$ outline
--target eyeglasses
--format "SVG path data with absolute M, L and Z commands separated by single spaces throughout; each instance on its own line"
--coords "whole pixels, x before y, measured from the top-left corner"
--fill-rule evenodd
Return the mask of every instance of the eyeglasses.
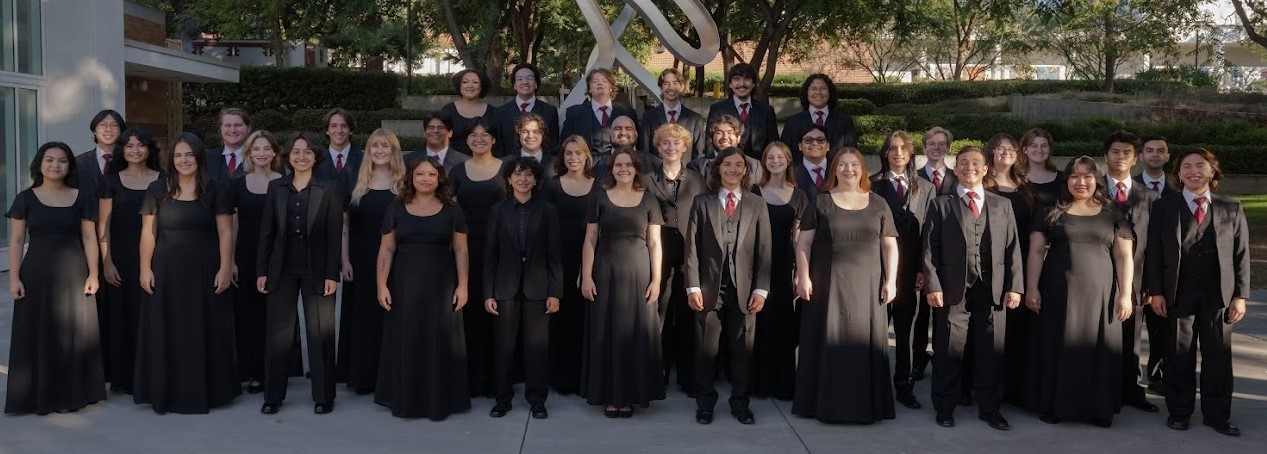
M 1000 154 L 1015 154 L 1019 151 L 1015 148 L 1009 147 L 996 147 L 994 150 L 995 153 Z
M 428 131 L 444 131 L 448 130 L 448 127 L 443 125 L 429 125 L 424 128 Z
M 473 133 L 469 134 L 468 139 L 482 139 L 486 140 L 491 138 L 493 136 L 485 131 L 480 133 Z
M 534 76 L 517 76 L 513 79 L 517 82 L 531 82 L 536 80 Z
M 807 144 L 814 144 L 819 145 L 827 143 L 827 139 L 823 137 L 804 137 L 801 141 Z
M 116 130 L 120 129 L 120 125 L 118 123 L 110 122 L 100 122 L 97 126 L 98 128 L 110 130 Z

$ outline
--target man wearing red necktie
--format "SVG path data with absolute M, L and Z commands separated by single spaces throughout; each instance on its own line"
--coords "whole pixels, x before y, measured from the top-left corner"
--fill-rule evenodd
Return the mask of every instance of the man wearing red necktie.
M 731 96 L 711 105 L 709 112 L 709 124 L 721 116 L 730 115 L 740 120 L 744 125 L 744 132 L 740 140 L 739 146 L 748 156 L 759 160 L 765 147 L 769 142 L 778 139 L 777 122 L 773 108 L 766 104 L 757 100 L 754 93 L 758 79 L 755 67 L 747 63 L 740 63 L 733 66 L 727 73 L 727 88 Z
M 560 142 L 559 113 L 557 107 L 536 96 L 536 91 L 543 76 L 539 68 L 529 63 L 522 63 L 515 66 L 511 74 L 511 83 L 516 95 L 506 103 L 496 108 L 493 114 L 495 121 L 498 126 L 499 136 L 495 144 L 494 155 L 500 157 L 516 155 L 519 151 L 517 139 L 516 125 L 520 117 L 528 113 L 536 113 L 545 120 L 543 149 L 553 157 Z
M 683 127 L 690 133 L 692 140 L 691 146 L 682 157 L 683 162 L 689 162 L 704 155 L 708 142 L 706 138 L 707 125 L 703 116 L 687 107 L 682 101 L 682 95 L 685 88 L 685 80 L 679 71 L 673 68 L 668 68 L 661 72 L 657 80 L 661 91 L 661 105 L 649 106 L 644 112 L 640 126 L 639 149 L 644 152 L 657 154 L 656 147 L 651 144 L 657 129 L 664 124 L 677 124 Z

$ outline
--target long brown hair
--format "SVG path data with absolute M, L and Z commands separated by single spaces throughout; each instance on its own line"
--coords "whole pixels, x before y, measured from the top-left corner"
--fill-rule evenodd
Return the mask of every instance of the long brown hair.
M 210 182 L 206 165 L 206 156 L 204 144 L 196 135 L 190 132 L 186 132 L 181 134 L 166 151 L 163 161 L 163 173 L 168 190 L 167 198 L 176 200 L 180 195 L 180 176 L 174 165 L 174 154 L 178 145 L 185 144 L 192 149 L 197 168 L 195 175 L 195 185 L 194 198 L 209 206 L 210 202 L 203 197 Z
M 1021 148 L 1018 152 L 1018 161 L 1016 166 L 1020 166 L 1022 172 L 1028 172 L 1029 168 L 1029 159 L 1027 155 L 1024 151 L 1036 138 L 1042 138 L 1047 141 L 1050 149 L 1054 148 L 1054 141 L 1051 134 L 1046 130 L 1039 128 L 1032 128 L 1023 135 L 1021 141 Z M 1054 172 L 1058 171 L 1051 159 L 1052 153 L 1049 151 L 1048 157 L 1044 164 L 1044 168 L 1050 171 Z
M 771 177 L 771 173 L 766 165 L 767 160 L 772 153 L 777 152 L 783 155 L 787 163 L 787 168 L 784 172 L 784 182 L 787 187 L 796 187 L 796 183 L 792 166 L 795 164 L 792 158 L 790 147 L 780 141 L 772 141 L 764 149 L 761 160 L 761 165 L 763 170 L 761 180 L 758 186 L 763 186 L 767 184 Z
M 618 156 L 623 154 L 628 155 L 632 162 L 635 173 L 632 186 L 635 191 L 642 191 L 643 189 L 641 176 L 643 171 L 640 160 L 635 149 L 628 146 L 622 146 L 613 151 L 607 158 L 607 174 L 605 178 L 604 185 L 604 189 L 610 189 L 616 187 L 616 181 L 614 171 L 615 161 Z
M 1069 161 L 1063 174 L 1057 181 L 1059 181 L 1060 191 L 1057 202 L 1050 210 L 1045 218 L 1048 223 L 1054 223 L 1065 213 L 1070 209 L 1073 203 L 1073 197 L 1068 188 L 1068 180 L 1078 166 L 1087 170 L 1093 176 L 1096 186 L 1091 198 L 1092 202 L 1106 208 L 1109 204 L 1105 182 L 1105 178 L 1094 159 L 1085 155 Z
M 418 167 L 424 163 L 431 165 L 437 172 L 437 186 L 435 192 L 435 196 L 443 205 L 450 205 L 453 201 L 453 195 L 446 175 L 442 164 L 434 157 L 428 156 L 422 159 L 414 160 L 408 167 L 403 179 L 398 197 L 405 204 L 411 203 L 417 195 L 417 191 L 413 184 L 413 174 Z
M 1005 142 L 1009 142 L 1014 148 L 1019 146 L 1014 137 L 1005 133 L 1000 133 L 990 138 L 985 145 L 983 152 L 989 170 L 983 180 L 984 189 L 1000 194 L 998 183 L 994 175 L 998 170 L 994 162 L 995 149 L 999 147 Z M 1016 190 L 1028 205 L 1032 207 L 1035 201 L 1033 191 L 1027 176 L 1022 168 L 1020 160 L 1024 153 L 1022 149 L 1018 148 L 1013 152 L 1017 154 L 1017 160 L 1006 172 L 1007 176 L 1016 184 Z
M 840 149 L 836 156 L 832 161 L 828 178 L 823 191 L 827 192 L 836 187 L 838 183 L 836 173 L 841 161 L 845 155 L 855 155 L 860 162 L 859 189 L 863 192 L 870 192 L 870 181 L 865 159 L 861 152 L 856 148 L 847 146 Z
M 585 138 L 579 135 L 573 134 L 564 139 L 558 151 L 558 155 L 553 164 L 555 174 L 560 177 L 570 172 L 566 165 L 565 159 L 567 144 L 576 143 L 581 151 L 585 154 L 586 158 L 582 171 L 582 175 L 586 178 L 594 178 L 594 160 L 592 152 Z
M 1172 165 L 1173 170 L 1169 176 L 1172 186 L 1179 188 L 1185 187 L 1179 177 L 1179 168 L 1185 158 L 1192 155 L 1198 155 L 1208 162 L 1213 172 L 1209 185 L 1210 190 L 1214 190 L 1218 188 L 1224 178 L 1224 173 L 1221 169 L 1217 158 L 1213 153 L 1206 149 L 1202 148 L 1197 148 L 1178 153 L 1174 159 Z

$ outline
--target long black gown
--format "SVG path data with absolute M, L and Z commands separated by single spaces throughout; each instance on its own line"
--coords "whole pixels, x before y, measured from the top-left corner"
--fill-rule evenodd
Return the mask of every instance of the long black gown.
M 141 312 L 133 401 L 139 404 L 150 404 L 157 413 L 200 414 L 230 402 L 242 392 L 238 378 L 232 293 L 215 294 L 213 283 L 219 267 L 219 255 L 216 215 L 233 214 L 232 198 L 229 188 L 215 181 L 210 182 L 198 200 L 182 201 L 168 197 L 167 182 L 162 178 L 150 184 L 140 214 L 155 216 L 157 239 L 151 263 L 155 278 L 155 292 L 147 297 Z
M 469 269 L 477 271 L 469 273 L 469 300 L 475 304 L 464 316 L 471 396 L 493 396 L 495 391 L 493 378 L 494 366 L 492 316 L 483 310 L 483 275 L 478 271 L 483 269 L 483 252 L 485 241 L 485 233 L 491 207 L 505 198 L 505 184 L 499 173 L 490 179 L 478 181 L 471 180 L 467 174 L 467 165 L 458 165 L 452 169 L 448 176 L 456 202 L 463 212 L 468 230 Z
M 1060 195 L 1060 186 L 1063 182 L 1065 174 L 1061 171 L 1057 171 L 1055 180 L 1045 183 L 1028 183 L 1032 191 L 1035 200 L 1033 204 L 1034 208 L 1033 212 L 1040 213 L 1044 212 L 1049 208 L 1055 205 Z
M 794 235 L 797 224 L 811 207 L 808 197 L 799 189 L 794 189 L 787 203 L 782 205 L 768 204 L 773 242 L 771 257 L 772 272 L 769 293 L 763 310 L 757 314 L 753 359 L 753 395 L 773 397 L 780 400 L 791 400 L 794 396 L 796 377 L 796 351 L 799 340 L 800 323 L 799 310 L 794 300 L 793 281 L 795 270 L 795 250 Z
M 118 288 L 108 284 L 101 286 L 102 300 L 109 308 L 106 315 L 110 327 L 106 330 L 105 357 L 109 362 L 107 368 L 107 379 L 112 385 L 128 392 L 133 388 L 138 326 L 144 293 L 140 286 L 139 275 L 139 247 L 141 224 L 140 210 L 147 189 L 132 189 L 124 186 L 118 173 L 112 173 L 104 176 L 98 190 L 101 199 L 111 199 L 112 208 L 108 227 L 110 235 L 110 255 L 122 283 Z
M 883 237 L 896 237 L 897 233 L 888 204 L 881 196 L 871 193 L 867 207 L 859 210 L 847 210 L 837 206 L 830 194 L 821 194 L 800 224 L 801 231 L 815 230 L 810 259 L 810 271 L 813 293 L 810 301 L 802 304 L 799 366 L 792 410 L 794 414 L 827 422 L 870 423 L 884 419 L 895 419 L 895 410 L 888 356 L 887 309 L 880 299 L 880 290 L 883 280 L 881 245 Z
M 455 103 L 451 102 L 441 107 L 441 111 L 449 116 L 453 123 L 453 131 L 452 140 L 449 148 L 471 157 L 472 153 L 466 142 L 465 137 L 466 132 L 471 129 L 478 120 L 483 119 L 486 124 L 492 124 L 493 116 L 495 109 L 493 105 L 488 105 L 484 114 L 479 117 L 465 117 L 458 113 Z
M 467 232 L 462 210 L 450 203 L 431 216 L 416 216 L 408 212 L 403 203 L 394 200 L 388 208 L 381 229 L 384 234 L 394 232 L 396 248 L 388 284 L 392 298 L 392 310 L 384 315 L 382 351 L 377 378 L 375 402 L 391 409 L 393 415 L 408 418 L 426 417 L 435 420 L 444 420 L 449 414 L 470 410 L 463 323 L 464 311 L 453 311 L 452 299 L 457 285 L 457 273 L 452 246 L 453 234 Z M 469 304 L 483 305 L 468 299 Z
M 1008 401 L 1022 408 L 1033 409 L 1037 407 L 1040 384 L 1039 331 L 1038 315 L 1023 305 L 1015 309 L 1008 309 L 1006 314 L 1005 353 L 1005 362 L 1010 365 L 1007 369 L 1005 397 Z M 1014 213 L 1024 265 L 1029 251 L 1029 235 L 1033 219 L 1033 211 L 1022 191 L 993 191 L 1010 201 Z
M 387 208 L 397 197 L 389 190 L 371 190 L 364 193 L 357 203 L 347 205 L 349 257 L 353 271 L 353 280 L 344 282 L 344 290 L 338 353 L 338 374 L 353 388 L 372 388 L 376 386 L 382 339 L 383 316 L 385 312 L 377 302 L 376 261 L 382 236 L 381 230 Z
M 1121 366 L 1122 340 L 1120 322 L 1116 319 L 1115 300 L 1117 293 L 1115 267 L 1112 250 L 1115 237 L 1129 239 L 1134 237 L 1130 226 L 1113 208 L 1106 207 L 1094 216 L 1078 216 L 1064 213 L 1053 223 L 1043 218 L 1034 219 L 1034 230 L 1046 233 L 1050 245 L 1044 262 L 1039 284 L 1043 304 L 1039 313 L 1041 342 L 1041 392 L 1038 411 L 1064 419 L 1111 419 L 1122 406 Z
M 564 192 L 557 177 L 549 180 L 543 194 L 549 202 L 555 205 L 559 216 L 560 238 L 564 287 L 559 310 L 551 316 L 549 349 L 550 369 L 550 385 L 561 394 L 575 393 L 579 387 L 582 359 L 581 355 L 585 328 L 585 317 L 589 302 L 582 297 L 579 286 L 581 255 L 586 229 L 586 215 L 593 202 L 594 189 L 599 185 L 596 181 L 589 192 L 577 198 Z
M 595 301 L 591 302 L 586 321 L 581 382 L 578 394 L 594 405 L 611 404 L 620 407 L 637 404 L 645 407 L 653 400 L 665 399 L 659 317 L 656 304 L 647 304 L 644 296 L 651 279 L 651 264 L 647 241 L 647 226 L 662 224 L 662 216 L 659 204 L 649 191 L 644 191 L 640 203 L 632 207 L 623 207 L 613 204 L 605 191 L 595 191 L 586 222 L 598 224 L 599 232 L 592 273 L 597 293 Z
M 44 205 L 30 188 L 17 195 L 6 217 L 25 221 L 30 241 L 19 274 L 25 290 L 25 297 L 14 302 L 7 378 L 8 382 L 4 412 L 8 414 L 35 413 L 41 415 L 64 410 L 76 410 L 106 398 L 105 378 L 95 297 L 84 295 L 83 290 L 88 271 L 82 240 L 82 220 L 94 220 L 97 206 L 94 195 L 81 192 L 72 206 L 56 207 Z

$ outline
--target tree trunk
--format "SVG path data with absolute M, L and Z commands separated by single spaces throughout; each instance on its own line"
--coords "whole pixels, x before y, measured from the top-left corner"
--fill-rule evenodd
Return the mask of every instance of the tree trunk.
M 1116 74 L 1116 65 L 1119 58 L 1118 44 L 1114 35 L 1117 31 L 1117 29 L 1112 12 L 1106 12 L 1103 17 L 1104 23 L 1104 79 L 1103 90 L 1108 93 L 1114 93 L 1114 81 Z
M 465 67 L 470 68 L 474 68 L 478 67 L 478 63 L 473 56 L 460 26 L 457 21 L 455 11 L 451 0 L 441 0 L 448 32 L 453 42 L 454 47 L 458 53 Z
M 286 66 L 286 56 L 288 52 L 283 37 L 282 20 L 279 18 L 274 21 L 272 33 L 272 44 L 274 51 L 275 67 L 282 68 Z

